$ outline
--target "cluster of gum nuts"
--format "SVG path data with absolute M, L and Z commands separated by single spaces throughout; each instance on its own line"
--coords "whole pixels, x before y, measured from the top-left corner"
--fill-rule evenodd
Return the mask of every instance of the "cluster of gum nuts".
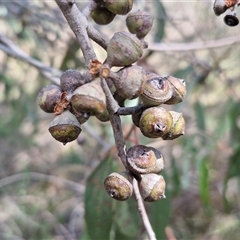
M 106 96 L 101 83 L 102 79 L 105 79 L 113 97 L 120 106 L 124 107 L 125 100 L 139 99 L 139 105 L 143 106 L 140 110 L 132 114 L 132 119 L 135 126 L 139 128 L 144 136 L 150 138 L 161 138 L 165 140 L 172 140 L 184 134 L 185 122 L 181 112 L 169 111 L 162 107 L 162 104 L 176 104 L 182 102 L 186 94 L 186 88 L 184 80 L 171 76 L 162 77 L 155 73 L 145 71 L 141 66 L 131 65 L 141 58 L 144 49 L 148 44 L 143 40 L 152 27 L 153 17 L 148 13 L 140 10 L 127 15 L 126 22 L 129 32 L 125 31 L 116 32 L 110 40 L 107 49 L 107 57 L 103 64 L 93 60 L 92 64 L 86 72 L 82 73 L 76 70 L 70 69 L 64 72 L 60 78 L 60 86 L 56 85 L 51 85 L 43 88 L 38 95 L 38 104 L 42 110 L 48 113 L 54 113 L 55 116 L 49 126 L 49 131 L 56 140 L 65 144 L 74 140 L 78 137 L 81 132 L 81 125 L 85 123 L 92 115 L 101 121 L 105 122 L 109 121 L 109 114 L 107 108 Z M 104 185 L 107 192 L 112 198 L 122 201 L 128 199 L 132 194 L 132 179 L 134 178 L 138 181 L 140 193 L 145 201 L 155 201 L 164 197 L 165 187 L 165 182 L 163 177 L 159 173 L 164 169 L 164 159 L 162 153 L 154 148 L 141 145 L 137 145 L 129 148 L 126 152 L 126 170 L 123 174 L 115 173 L 110 174 L 104 181 Z M 98 3 L 95 11 L 108 11 L 114 14 L 127 14 L 132 9 L 132 0 L 114 1 L 109 0 L 109 4 Z M 94 21 L 99 24 L 107 24 L 111 21 L 103 21 L 104 16 L 108 18 L 109 14 L 94 14 L 94 10 L 91 15 Z M 119 71 L 112 71 L 111 67 L 120 67 Z M 97 18 L 101 16 L 101 21 Z
M 218 16 L 219 16 L 224 13 L 228 10 L 230 10 L 229 14 L 225 15 L 224 20 L 225 24 L 231 27 L 234 27 L 238 25 L 239 23 L 239 19 L 237 18 L 237 14 L 236 12 L 237 8 L 240 4 L 240 0 L 215 0 L 213 6 L 214 13 Z

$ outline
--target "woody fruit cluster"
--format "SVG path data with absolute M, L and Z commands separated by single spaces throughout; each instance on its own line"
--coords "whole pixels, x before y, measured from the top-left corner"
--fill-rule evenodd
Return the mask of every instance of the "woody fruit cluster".
M 109 41 L 107 48 L 107 56 L 103 64 L 94 60 L 84 73 L 73 69 L 66 70 L 60 77 L 60 85 L 51 85 L 43 88 L 38 95 L 38 103 L 40 108 L 47 113 L 53 113 L 55 116 L 49 126 L 49 132 L 56 140 L 64 144 L 76 140 L 82 130 L 81 126 L 91 117 L 96 117 L 99 121 L 108 122 L 111 114 L 107 109 L 108 102 L 106 93 L 103 87 L 103 79 L 107 84 L 112 98 L 119 107 L 125 108 L 125 102 L 138 98 L 139 103 L 131 114 L 134 125 L 139 128 L 144 137 L 151 138 L 161 138 L 165 140 L 172 140 L 184 134 L 185 122 L 182 113 L 166 110 L 163 105 L 173 105 L 182 102 L 186 94 L 186 86 L 184 80 L 171 76 L 163 77 L 155 73 L 146 71 L 140 66 L 135 64 L 142 56 L 143 50 L 148 46 L 144 39 L 151 29 L 153 22 L 153 17 L 148 13 L 140 10 L 130 13 L 133 6 L 133 0 L 114 1 L 110 0 L 95 0 L 96 6 L 91 12 L 90 16 L 96 24 L 105 25 L 113 21 L 116 15 L 126 15 L 126 25 L 129 31 L 116 31 Z M 133 189 L 132 182 L 133 177 L 137 180 L 142 198 L 146 201 L 152 202 L 165 197 L 165 190 L 166 184 L 161 172 L 164 168 L 164 157 L 161 151 L 152 147 L 141 145 L 135 145 L 126 150 L 126 171 L 122 173 L 111 173 L 104 181 L 105 188 L 110 197 L 122 201 L 128 199 L 132 194 Z M 120 67 L 119 71 L 113 71 L 111 67 Z

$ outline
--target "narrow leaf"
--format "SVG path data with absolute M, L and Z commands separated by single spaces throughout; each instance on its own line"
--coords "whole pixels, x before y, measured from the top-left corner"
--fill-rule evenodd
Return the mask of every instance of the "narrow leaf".
M 199 163 L 198 167 L 199 175 L 199 187 L 201 199 L 204 205 L 205 209 L 208 214 L 211 214 L 211 205 L 209 187 L 209 172 L 208 159 L 206 156 L 205 158 L 200 160 Z
M 114 200 L 106 193 L 103 183 L 105 178 L 111 173 L 118 170 L 117 163 L 110 158 L 106 158 L 106 159 L 102 161 L 99 165 L 88 178 L 87 183 L 85 194 L 85 218 L 87 230 L 87 235 L 93 240 L 105 240 L 110 238 L 110 233 L 112 225 L 113 219 L 113 204 Z
M 195 112 L 197 119 L 197 123 L 199 130 L 203 130 L 203 132 L 206 128 L 205 118 L 205 114 L 204 109 L 201 103 L 200 102 L 196 102 L 195 105 Z
M 118 203 L 115 217 L 114 221 L 116 224 L 116 231 L 115 240 L 130 239 L 128 240 L 133 239 L 133 240 L 138 238 L 138 234 L 140 222 L 137 204 L 134 198 L 132 197 L 127 200 L 127 201 Z
M 166 16 L 166 12 L 164 7 L 161 1 L 160 0 L 158 1 L 154 1 L 154 6 L 156 10 L 155 17 L 156 28 L 157 30 L 154 37 L 154 41 L 159 43 L 164 36 L 165 28 L 165 22 L 167 17 Z

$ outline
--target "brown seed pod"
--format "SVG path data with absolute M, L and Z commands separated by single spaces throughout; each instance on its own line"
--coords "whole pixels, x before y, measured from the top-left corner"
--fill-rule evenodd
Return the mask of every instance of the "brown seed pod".
M 172 88 L 173 92 L 171 98 L 164 103 L 167 104 L 176 104 L 182 102 L 186 95 L 187 90 L 186 89 L 186 85 L 184 79 L 182 79 L 176 78 L 172 76 L 167 76 L 169 77 L 165 77 L 165 78 L 170 84 Z
M 163 176 L 153 173 L 149 173 L 151 174 L 147 174 L 141 175 L 141 179 L 138 181 L 140 193 L 142 197 L 144 200 L 145 201 L 151 202 L 156 201 L 162 198 L 166 198 L 165 195 L 165 190 L 166 184 L 164 179 Z
M 110 67 L 115 66 L 128 66 L 134 63 L 142 57 L 143 51 L 141 41 L 134 35 L 130 33 L 125 31 L 121 31 L 114 34 L 112 38 L 111 38 L 107 48 L 107 57 L 106 62 Z
M 236 5 L 238 1 L 236 0 L 215 0 L 214 5 L 213 3 L 213 7 L 214 13 L 218 16 L 219 16 L 224 13 L 227 9 L 232 8 Z
M 120 174 L 115 172 L 113 173 L 112 173 L 106 178 L 104 182 L 104 186 L 107 192 L 110 196 L 111 197 L 117 200 L 122 201 L 126 200 L 132 195 L 133 189 L 132 185 L 127 178 L 126 178 Z
M 165 136 L 169 131 L 172 125 L 173 121 L 172 116 L 167 110 L 163 108 L 158 106 L 159 107 L 152 107 L 147 109 L 142 113 L 139 124 L 140 129 L 143 135 L 150 138 L 156 138 Z
M 98 115 L 96 115 L 96 118 L 102 122 L 106 122 L 110 120 L 109 115 L 109 113 L 106 108 L 105 111 L 102 113 Z
M 81 131 L 81 126 L 75 116 L 67 110 L 66 110 L 60 114 L 56 116 L 50 124 L 48 129 L 52 136 L 58 141 L 62 142 L 64 145 L 76 139 L 80 133 Z
M 185 121 L 182 115 L 182 113 L 177 112 L 173 111 L 169 111 L 170 114 L 172 115 L 173 121 L 172 125 L 169 131 L 166 135 L 162 137 L 165 140 L 172 140 L 179 137 L 179 136 L 184 135 L 185 131 Z
M 111 12 L 105 7 L 103 5 L 99 5 L 91 12 L 91 16 L 95 23 L 99 24 L 100 25 L 106 25 L 112 22 L 114 18 L 117 15 Z
M 104 6 L 111 12 L 115 14 L 124 15 L 125 15 L 131 11 L 133 4 L 133 0 L 117 0 L 119 1 L 113 0 L 103 0 L 104 2 Z
M 146 74 L 142 67 L 138 66 L 130 66 L 120 69 L 117 73 L 118 78 L 113 78 L 112 80 L 117 90 L 119 95 L 123 97 L 125 99 L 133 99 L 138 97 L 142 92 L 144 88 L 146 81 Z
M 172 88 L 170 84 L 166 79 L 166 78 L 160 76 L 154 73 L 148 73 L 146 83 L 143 92 L 140 96 L 141 99 L 145 106 L 157 106 L 162 104 L 169 100 L 172 96 L 173 92 Z
M 62 93 L 62 91 L 60 87 L 56 85 L 49 85 L 40 90 L 40 91 L 38 94 L 37 101 L 40 108 L 44 111 L 48 113 L 52 113 L 54 112 L 54 108 L 57 103 L 58 102 L 60 101 Z
M 234 27 L 238 25 L 239 24 L 239 20 L 235 14 L 229 14 L 225 16 L 224 19 L 224 23 L 229 26 L 232 27 Z
M 86 113 L 90 115 L 94 115 L 95 116 L 104 113 L 105 110 L 106 112 L 106 97 L 101 86 L 101 80 L 102 79 L 98 78 L 89 83 L 87 83 L 77 88 L 73 93 L 71 100 L 71 104 L 75 112 L 80 113 Z
M 79 71 L 72 69 L 68 69 L 61 75 L 60 80 L 60 85 L 63 91 L 68 93 L 68 94 L 73 92 L 76 88 L 86 83 L 86 82 L 83 76 Z
M 131 33 L 136 34 L 139 39 L 141 39 L 145 37 L 148 34 L 152 27 L 153 23 L 153 17 L 150 13 L 143 11 L 138 10 L 138 11 L 131 13 L 127 16 L 126 20 L 126 24 L 128 29 Z
M 134 173 L 135 174 L 143 174 L 154 173 L 158 173 L 163 170 L 164 166 L 164 158 L 161 152 L 154 148 L 145 146 L 143 145 L 137 145 L 128 149 L 127 154 L 127 164 L 128 170 Z

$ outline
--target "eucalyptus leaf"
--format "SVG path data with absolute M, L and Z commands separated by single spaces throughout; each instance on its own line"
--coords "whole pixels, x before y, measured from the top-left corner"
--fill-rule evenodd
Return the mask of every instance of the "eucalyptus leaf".
M 153 2 L 155 9 L 156 12 L 155 15 L 156 31 L 154 37 L 154 41 L 159 43 L 164 36 L 165 30 L 165 24 L 166 18 L 167 18 L 165 9 L 161 1 L 160 0 L 158 1 L 153 1 Z
M 199 175 L 199 190 L 200 196 L 206 211 L 209 214 L 211 214 L 212 207 L 211 205 L 209 187 L 209 166 L 208 161 L 209 163 L 209 159 L 207 156 L 199 161 L 198 167 Z
M 118 170 L 118 166 L 115 160 L 114 160 L 109 157 L 102 161 L 99 165 L 92 173 L 89 177 L 87 181 L 85 195 L 85 219 L 87 230 L 87 235 L 93 240 L 106 240 L 110 238 L 110 233 L 112 225 L 113 219 L 113 204 L 115 200 L 110 197 L 106 192 L 104 188 L 104 184 L 103 183 L 105 178 L 111 173 Z
M 197 125 L 199 129 L 200 130 L 206 131 L 204 130 L 206 129 L 205 114 L 204 109 L 201 103 L 200 102 L 196 102 L 195 105 L 195 112 L 197 120 Z
M 132 197 L 127 200 L 128 201 L 120 202 L 118 203 L 115 216 L 114 221 L 116 224 L 116 231 L 115 240 L 128 239 L 137 239 L 139 228 L 140 222 L 140 218 L 136 201 L 133 197 Z

